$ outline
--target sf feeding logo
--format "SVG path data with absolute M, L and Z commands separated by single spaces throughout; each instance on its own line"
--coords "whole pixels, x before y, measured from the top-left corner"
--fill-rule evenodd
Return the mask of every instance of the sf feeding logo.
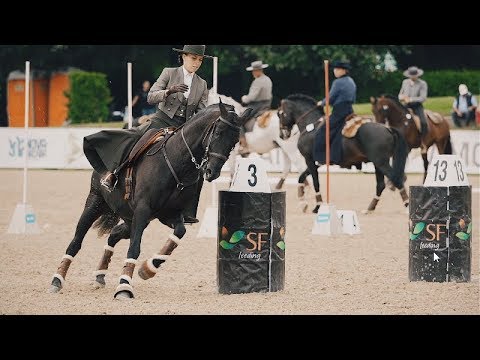
M 410 240 L 414 241 L 422 234 L 424 235 L 422 240 L 426 240 L 427 242 L 420 241 L 420 248 L 423 249 L 423 248 L 438 249 L 441 244 L 432 242 L 439 242 L 445 239 L 447 235 L 446 231 L 447 227 L 447 224 L 437 224 L 431 223 L 419 222 L 415 224 L 415 225 L 409 235 Z M 467 227 L 465 220 L 461 219 L 458 224 L 461 230 L 454 235 L 458 238 L 465 241 L 469 239 L 471 234 L 472 226 L 472 222 Z M 463 231 L 465 228 L 466 232 Z
M 238 257 L 241 258 L 246 258 L 260 260 L 262 248 L 265 249 L 265 245 L 269 240 L 269 232 L 251 231 L 247 232 L 242 230 L 238 230 L 233 233 L 228 241 L 229 233 L 227 228 L 222 227 L 221 234 L 221 240 L 219 244 L 224 250 L 231 250 L 244 239 L 248 241 L 249 245 L 245 248 L 246 252 L 240 250 Z M 283 227 L 279 229 L 280 240 L 276 244 L 277 247 L 284 251 L 285 247 L 284 237 L 285 233 L 285 229 Z

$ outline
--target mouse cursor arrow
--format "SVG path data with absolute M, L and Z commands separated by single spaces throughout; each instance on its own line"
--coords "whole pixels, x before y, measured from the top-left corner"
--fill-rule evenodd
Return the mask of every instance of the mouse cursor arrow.
M 437 261 L 438 263 L 439 259 L 439 258 L 436 254 L 435 252 L 434 254 L 434 261 Z

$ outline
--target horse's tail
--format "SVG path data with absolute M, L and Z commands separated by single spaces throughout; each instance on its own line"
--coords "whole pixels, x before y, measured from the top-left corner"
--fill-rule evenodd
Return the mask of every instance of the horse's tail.
M 100 237 L 110 232 L 113 228 L 115 226 L 119 223 L 120 216 L 115 213 L 114 211 L 109 208 L 108 209 L 108 210 L 97 219 L 93 226 L 94 229 L 98 229 L 98 236 Z
M 392 183 L 400 185 L 403 181 L 406 161 L 409 152 L 407 143 L 404 137 L 398 130 L 394 128 L 390 128 L 394 136 L 395 140 L 395 146 L 393 156 L 393 162 L 392 167 L 393 171 L 392 176 Z
M 444 154 L 453 154 L 453 150 L 451 142 L 451 139 L 450 134 L 447 139 L 447 140 L 444 150 Z

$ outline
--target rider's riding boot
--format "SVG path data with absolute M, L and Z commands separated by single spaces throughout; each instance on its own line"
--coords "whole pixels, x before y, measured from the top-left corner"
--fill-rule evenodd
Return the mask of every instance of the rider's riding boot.
M 102 186 L 106 187 L 109 192 L 113 191 L 118 180 L 115 174 L 108 172 L 106 176 L 100 180 L 102 181 L 100 182 Z M 114 181 L 115 178 L 115 183 Z

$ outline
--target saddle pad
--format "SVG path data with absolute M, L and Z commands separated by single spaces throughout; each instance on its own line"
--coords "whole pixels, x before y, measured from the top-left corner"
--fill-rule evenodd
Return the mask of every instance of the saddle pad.
M 437 112 L 435 112 L 428 110 L 424 110 L 425 113 L 427 117 L 431 120 L 433 124 L 437 125 L 445 121 L 442 115 Z
M 355 116 L 350 119 L 350 120 L 346 121 L 345 125 L 342 130 L 342 135 L 347 138 L 351 138 L 355 137 L 359 128 L 364 124 L 373 121 L 369 118 L 364 118 L 360 116 Z

